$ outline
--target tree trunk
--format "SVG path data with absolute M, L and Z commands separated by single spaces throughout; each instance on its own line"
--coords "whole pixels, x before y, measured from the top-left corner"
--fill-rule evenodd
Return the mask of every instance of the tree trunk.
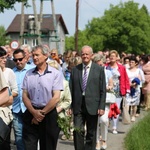
M 24 6 L 25 2 L 22 2 L 21 5 L 21 22 L 20 35 L 20 41 L 19 42 L 21 46 L 23 44 L 23 40 L 24 28 Z

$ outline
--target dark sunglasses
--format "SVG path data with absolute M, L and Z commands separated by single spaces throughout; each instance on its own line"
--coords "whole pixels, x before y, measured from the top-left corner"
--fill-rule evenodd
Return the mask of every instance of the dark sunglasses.
M 21 61 L 25 58 L 23 57 L 24 58 L 13 59 L 14 62 Z
M 51 53 L 51 55 L 56 55 L 56 53 Z

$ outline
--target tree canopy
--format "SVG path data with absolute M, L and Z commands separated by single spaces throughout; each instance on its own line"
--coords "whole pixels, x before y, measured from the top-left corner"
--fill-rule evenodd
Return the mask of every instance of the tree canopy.
M 132 1 L 128 1 L 130 2 L 120 3 L 121 4 L 115 6 L 111 5 L 109 10 L 105 10 L 104 16 L 98 18 L 94 18 L 86 25 L 85 30 L 81 31 L 80 30 L 79 39 L 79 48 L 81 48 L 80 45 L 84 43 L 88 45 L 92 46 L 93 50 L 96 51 L 102 50 L 104 47 L 108 47 L 110 49 L 115 49 L 119 52 L 121 53 L 123 51 L 129 53 L 140 54 L 144 52 L 147 53 L 150 47 L 150 17 L 147 9 L 145 5 L 144 5 L 140 8 L 139 9 L 139 4 Z M 68 49 L 68 47 L 69 43 L 66 43 L 66 49 Z
M 4 12 L 5 9 L 10 9 L 14 8 L 14 4 L 17 2 L 24 2 L 22 1 L 27 2 L 27 0 L 0 0 L 0 12 Z
M 6 36 L 5 27 L 4 26 L 0 26 L 0 46 L 4 45 L 10 42 L 10 39 Z

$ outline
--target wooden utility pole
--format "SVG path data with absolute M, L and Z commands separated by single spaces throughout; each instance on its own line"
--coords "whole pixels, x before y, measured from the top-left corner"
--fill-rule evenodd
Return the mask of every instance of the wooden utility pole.
M 78 22 L 79 8 L 79 0 L 76 0 L 76 19 L 75 32 L 75 50 L 78 51 Z

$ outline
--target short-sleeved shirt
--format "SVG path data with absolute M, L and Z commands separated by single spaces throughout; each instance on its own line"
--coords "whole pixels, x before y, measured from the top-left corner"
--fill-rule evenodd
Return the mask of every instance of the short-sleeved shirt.
M 16 97 L 14 97 L 13 105 L 12 110 L 14 113 L 19 113 L 20 111 L 20 110 L 24 113 L 26 109 L 26 108 L 22 100 L 22 88 L 21 90 L 23 82 L 25 75 L 27 71 L 33 68 L 36 68 L 32 65 L 30 65 L 26 64 L 24 68 L 21 70 L 20 71 L 17 67 L 13 68 L 13 70 L 16 76 L 18 89 L 19 93 L 18 91 L 18 96 Z
M 0 67 L 0 91 L 5 88 L 9 86 L 8 85 L 6 81 L 2 71 Z
M 50 100 L 52 99 L 53 95 L 52 96 L 52 91 L 61 90 L 59 91 L 63 90 L 63 77 L 61 72 L 54 68 L 47 65 L 47 67 L 43 74 L 42 75 L 38 73 L 38 69 L 36 68 L 29 70 L 26 74 L 23 83 L 22 89 L 27 91 L 29 95 L 29 97 L 31 101 L 32 106 L 39 107 L 45 107 Z

